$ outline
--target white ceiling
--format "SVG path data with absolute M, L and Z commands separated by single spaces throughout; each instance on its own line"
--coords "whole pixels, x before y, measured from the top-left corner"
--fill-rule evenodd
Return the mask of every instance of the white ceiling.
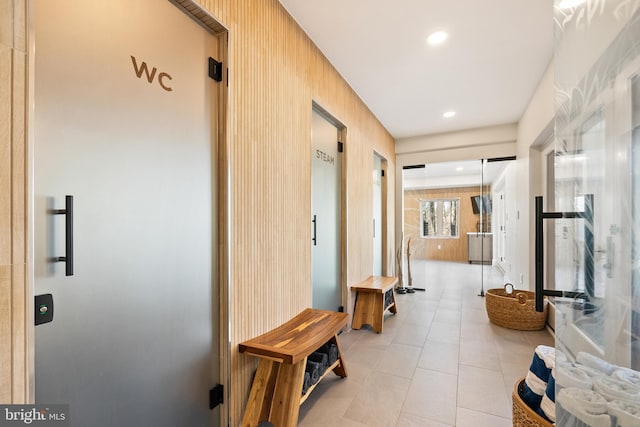
M 420 189 L 439 188 L 462 187 L 477 186 L 494 184 L 496 180 L 500 177 L 508 165 L 509 161 L 490 162 L 483 164 L 482 160 L 471 160 L 467 161 L 459 161 L 425 164 L 423 168 L 407 169 L 403 170 L 403 189 Z
M 518 122 L 553 55 L 553 0 L 279 0 L 392 135 L 397 138 Z M 447 30 L 449 39 L 442 45 L 434 47 L 426 44 L 426 37 L 435 30 Z M 441 113 L 453 109 L 458 113 L 454 118 L 444 119 Z

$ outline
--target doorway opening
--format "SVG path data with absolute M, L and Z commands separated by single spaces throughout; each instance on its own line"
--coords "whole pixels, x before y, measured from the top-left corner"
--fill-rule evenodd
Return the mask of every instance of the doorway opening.
M 494 230 L 500 229 L 507 235 L 509 210 L 514 208 L 508 202 L 508 195 L 515 187 L 515 171 L 510 162 L 484 159 L 404 166 L 402 171 L 403 205 L 402 260 L 404 287 L 428 288 L 428 272 L 420 271 L 421 265 L 429 265 L 432 269 L 438 262 L 457 263 L 469 270 L 472 280 L 476 280 L 482 296 L 487 284 L 503 282 L 505 272 L 496 261 L 498 241 L 493 238 Z M 515 240 L 515 231 L 513 237 L 504 239 L 501 246 L 505 248 L 510 240 Z M 502 260 L 505 264 L 508 250 L 502 250 Z M 500 214 L 496 214 L 495 208 L 500 208 Z

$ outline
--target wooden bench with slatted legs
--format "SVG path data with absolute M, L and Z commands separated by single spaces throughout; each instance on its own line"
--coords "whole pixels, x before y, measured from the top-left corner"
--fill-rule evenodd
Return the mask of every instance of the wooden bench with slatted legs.
M 300 406 L 324 376 L 331 372 L 341 377 L 347 377 L 347 373 L 338 341 L 337 334 L 346 326 L 348 314 L 314 309 L 306 309 L 286 323 L 262 335 L 239 344 L 239 351 L 260 358 L 242 422 L 242 427 L 256 427 L 262 421 L 268 421 L 279 427 L 293 427 L 297 425 Z M 302 393 L 307 357 L 328 342 L 335 344 L 338 352 L 338 357 L 335 363 L 329 366 L 318 382 L 310 387 L 304 396 Z
M 352 329 L 360 329 L 363 324 L 370 324 L 376 333 L 381 333 L 383 329 L 384 312 L 387 310 L 394 314 L 398 313 L 395 299 L 394 288 L 399 280 L 395 277 L 371 276 L 362 282 L 350 287 L 352 290 L 356 291 L 356 299 L 352 323 Z

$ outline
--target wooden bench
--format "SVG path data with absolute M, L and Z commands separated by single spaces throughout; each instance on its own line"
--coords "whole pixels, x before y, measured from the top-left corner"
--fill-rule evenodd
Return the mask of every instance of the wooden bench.
M 362 282 L 350 287 L 352 290 L 356 291 L 356 300 L 352 323 L 352 329 L 360 329 L 363 324 L 370 324 L 376 333 L 381 333 L 383 329 L 384 312 L 388 309 L 391 313 L 396 314 L 397 310 L 395 298 L 394 289 L 398 282 L 396 277 L 371 276 Z
M 262 421 L 269 421 L 275 426 L 285 427 L 297 425 L 300 404 L 305 401 L 317 384 L 330 372 L 344 378 L 347 374 L 337 338 L 337 333 L 347 325 L 347 314 L 308 308 L 286 323 L 262 335 L 239 344 L 239 351 L 260 358 L 242 422 L 243 427 L 255 427 Z M 336 362 L 329 366 L 316 383 L 310 387 L 303 396 L 302 392 L 305 370 L 308 356 L 328 342 L 335 344 L 338 354 Z

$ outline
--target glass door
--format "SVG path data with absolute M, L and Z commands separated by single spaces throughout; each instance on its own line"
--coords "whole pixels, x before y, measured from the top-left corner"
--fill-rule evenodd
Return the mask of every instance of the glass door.
M 342 306 L 342 280 L 341 201 L 342 169 L 341 154 L 338 147 L 339 129 L 322 114 L 314 109 L 312 115 L 312 151 L 311 155 L 312 173 L 312 195 L 311 199 L 312 213 L 311 223 L 312 231 L 312 302 L 313 308 L 335 311 L 339 311 Z
M 35 402 L 69 404 L 74 426 L 98 427 L 123 425 L 190 426 L 219 425 L 219 411 L 210 411 L 209 391 L 219 380 L 219 298 L 217 274 L 217 160 L 215 83 L 206 72 L 209 57 L 217 57 L 217 39 L 170 3 L 152 0 L 95 2 L 60 0 L 33 2 L 35 56 L 33 137 L 34 169 L 34 294 L 52 296 L 56 312 L 52 322 L 40 324 L 35 328 Z M 37 317 L 54 307 L 47 303 Z
M 383 244 L 383 160 L 378 154 L 374 153 L 373 156 L 373 222 L 372 226 L 373 232 L 373 269 L 372 274 L 375 276 L 382 276 Z
M 405 285 L 409 285 L 409 273 L 411 273 L 411 285 L 420 287 L 429 282 L 427 269 L 440 267 L 457 268 L 467 271 L 470 277 L 475 277 L 474 285 L 481 296 L 488 287 L 503 287 L 505 272 L 515 270 L 516 239 L 515 234 L 515 196 L 516 182 L 513 158 L 500 159 L 468 160 L 405 166 L 403 172 L 403 196 L 404 212 L 402 257 Z M 496 240 L 493 235 L 497 223 L 501 227 L 504 269 L 496 261 Z M 496 215 L 496 206 L 501 210 Z M 406 257 L 408 249 L 411 257 Z
M 515 157 L 481 159 L 481 172 L 479 192 L 476 203 L 478 207 L 478 233 L 468 238 L 480 239 L 480 247 L 482 251 L 481 263 L 481 288 L 480 295 L 484 295 L 484 290 L 489 288 L 503 287 L 506 282 L 510 282 L 517 288 L 522 284 L 514 280 L 513 275 L 515 270 L 517 247 L 516 249 L 515 209 L 516 191 L 515 174 L 513 169 Z
M 629 372 L 630 367 L 640 374 L 638 337 L 639 333 L 640 259 L 637 248 L 640 241 L 640 177 L 637 171 L 640 166 L 640 143 L 637 136 L 640 125 L 640 51 L 636 41 L 640 38 L 640 5 L 606 0 L 570 7 L 558 0 L 555 7 L 556 39 L 555 61 L 556 81 L 556 117 L 555 210 L 564 216 L 556 221 L 555 288 L 565 293 L 556 299 L 556 346 L 577 366 L 586 365 L 599 371 L 599 375 L 621 379 L 615 372 Z M 557 424 L 565 426 L 610 425 L 618 414 L 611 411 L 611 404 L 596 413 L 584 411 L 564 389 L 562 382 L 556 382 Z M 556 379 L 564 377 L 568 365 L 556 364 Z M 600 394 L 604 389 L 594 385 L 593 391 Z M 622 390 L 620 382 L 608 384 Z
M 633 231 L 630 244 L 631 251 L 624 251 L 625 256 L 629 256 L 631 266 L 630 270 L 631 282 L 630 297 L 624 306 L 630 325 L 629 341 L 630 367 L 635 370 L 640 370 L 640 250 L 640 204 L 640 159 L 640 75 L 635 75 L 631 80 L 631 112 L 632 122 L 630 167 L 631 185 L 630 191 L 631 209 L 631 227 Z M 621 273 L 626 273 L 623 269 Z
M 556 290 L 582 294 L 586 297 L 578 300 L 562 299 L 556 301 L 556 309 L 563 323 L 556 331 L 562 343 L 574 352 L 584 351 L 602 356 L 604 343 L 604 317 L 599 313 L 603 306 L 606 284 L 606 276 L 603 269 L 606 255 L 608 210 L 607 181 L 605 177 L 607 152 L 605 112 L 601 106 L 595 112 L 576 122 L 576 129 L 571 133 L 573 148 L 566 147 L 558 159 L 556 182 L 557 188 L 556 206 L 558 211 L 583 213 L 587 218 L 566 218 L 557 220 L 562 234 L 556 237 Z

